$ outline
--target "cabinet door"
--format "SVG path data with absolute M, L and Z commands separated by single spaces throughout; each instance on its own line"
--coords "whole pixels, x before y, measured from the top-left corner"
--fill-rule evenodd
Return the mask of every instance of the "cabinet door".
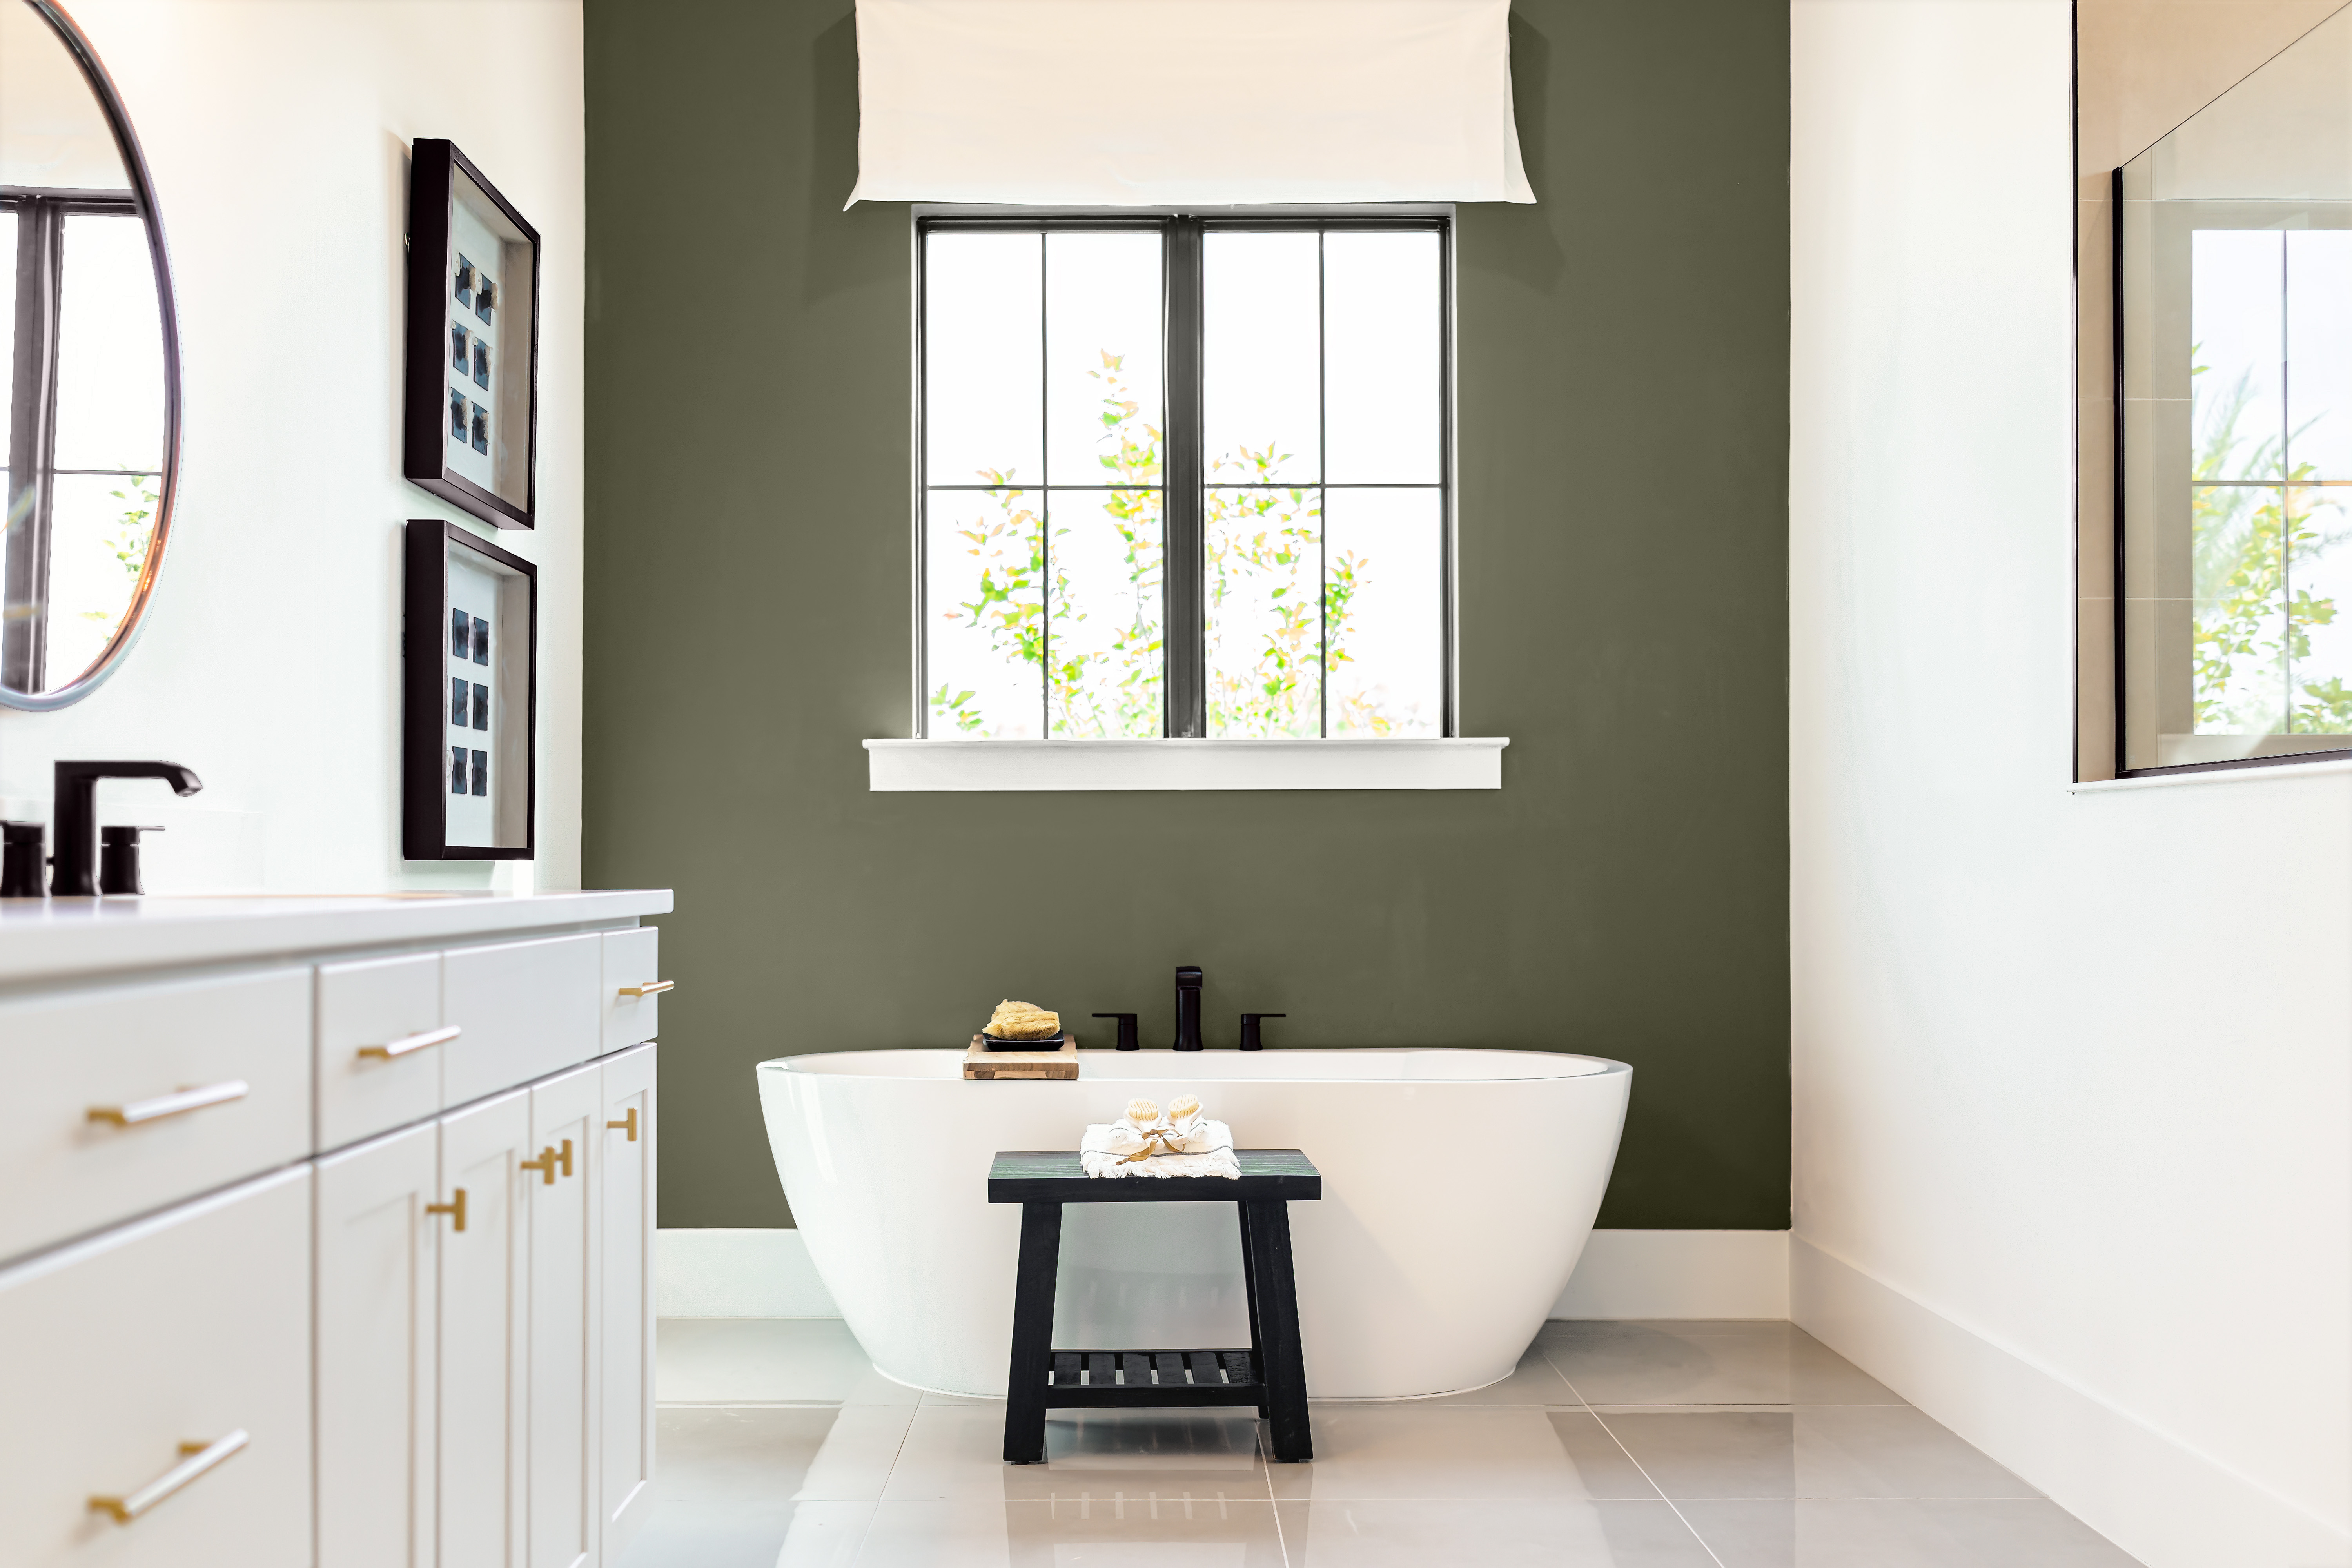
M 593 1560 L 598 1538 L 595 1410 L 599 1243 L 597 1215 L 603 1148 L 601 1068 L 593 1064 L 539 1082 L 530 1089 L 532 1149 L 540 1167 L 525 1188 L 531 1212 L 530 1226 L 528 1568 L 567 1568 Z
M 440 1124 L 440 1201 L 454 1205 L 463 1193 L 465 1229 L 456 1230 L 454 1214 L 440 1253 L 437 1489 L 440 1568 L 510 1568 L 521 1562 L 526 1514 L 524 1477 L 530 1206 L 522 1184 L 537 1177 L 520 1168 L 532 1151 L 529 1091 L 516 1091 L 442 1118 Z
M 615 1564 L 649 1510 L 654 1460 L 654 1342 L 653 1285 L 655 1103 L 656 1046 L 646 1045 L 607 1058 L 603 1064 L 601 1322 L 601 1504 L 604 1520 L 603 1561 Z
M 462 1028 L 462 1036 L 441 1048 L 443 1105 L 450 1109 L 588 1060 L 599 1054 L 602 1041 L 602 942 L 598 932 L 573 936 L 450 949 L 443 957 L 443 1022 Z
M 310 1484 L 310 1168 L 299 1165 L 0 1271 L 0 1563 L 53 1568 L 307 1568 L 313 1561 Z M 108 1499 L 127 1519 L 91 1505 Z
M 436 1230 L 447 1220 L 425 1212 L 436 1200 L 438 1130 L 430 1122 L 318 1162 L 316 1180 L 316 1508 L 320 1568 L 429 1568 L 435 1558 L 435 1384 L 437 1297 Z

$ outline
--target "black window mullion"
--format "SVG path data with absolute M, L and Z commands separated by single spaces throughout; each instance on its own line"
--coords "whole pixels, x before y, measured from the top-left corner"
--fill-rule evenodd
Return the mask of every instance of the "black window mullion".
M 1166 731 L 1171 737 L 1205 736 L 1205 584 L 1202 434 L 1202 224 L 1196 219 L 1179 217 L 1168 226 L 1165 266 L 1166 321 L 1163 471 L 1163 630 L 1166 662 Z
M 9 478 L 5 503 L 14 525 L 5 529 L 5 574 L 7 603 L 5 624 L 0 624 L 0 681 L 21 692 L 44 689 L 52 505 L 49 470 L 54 461 L 58 331 L 60 304 L 64 204 L 46 197 L 23 197 L 8 203 L 18 216 L 16 269 L 11 291 L 14 318 L 14 355 L 8 369 L 12 384 L 12 415 L 6 437 Z

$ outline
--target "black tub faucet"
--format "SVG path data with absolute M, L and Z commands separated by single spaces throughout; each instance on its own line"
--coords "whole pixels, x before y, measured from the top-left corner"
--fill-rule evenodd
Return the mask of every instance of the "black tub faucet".
M 1173 1049 L 1180 1051 L 1198 1051 L 1203 1049 L 1202 1031 L 1202 971 L 1199 966 L 1186 965 L 1176 969 L 1176 1035 Z
M 54 764 L 52 895 L 63 897 L 95 896 L 99 846 L 95 810 L 95 785 L 103 778 L 157 778 L 170 783 L 178 795 L 186 796 L 201 791 L 202 784 L 193 771 L 179 764 L 150 761 L 60 762 Z

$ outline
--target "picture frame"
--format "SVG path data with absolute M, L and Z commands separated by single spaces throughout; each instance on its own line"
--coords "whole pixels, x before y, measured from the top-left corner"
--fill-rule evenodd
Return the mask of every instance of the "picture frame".
M 537 584 L 534 564 L 444 519 L 406 521 L 404 537 L 403 761 L 403 857 L 410 860 L 494 860 L 535 858 Z
M 498 529 L 534 527 L 541 248 L 540 234 L 465 155 L 446 139 L 417 138 L 412 148 L 404 405 L 404 474 L 419 487 Z

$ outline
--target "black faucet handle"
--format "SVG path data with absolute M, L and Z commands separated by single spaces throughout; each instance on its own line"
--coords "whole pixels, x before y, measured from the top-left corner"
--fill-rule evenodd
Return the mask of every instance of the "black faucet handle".
M 1135 1013 L 1096 1013 L 1091 1016 L 1097 1019 L 1106 1018 L 1116 1019 L 1118 1023 L 1116 1049 L 1129 1051 L 1139 1049 L 1139 1015 Z
M 37 898 L 44 896 L 43 865 L 47 826 L 41 822 L 0 821 L 0 898 Z
M 1241 1036 L 1239 1048 L 1243 1050 L 1259 1050 L 1264 1048 L 1261 1034 L 1261 1019 L 1287 1017 L 1286 1013 L 1243 1013 L 1241 1016 Z

